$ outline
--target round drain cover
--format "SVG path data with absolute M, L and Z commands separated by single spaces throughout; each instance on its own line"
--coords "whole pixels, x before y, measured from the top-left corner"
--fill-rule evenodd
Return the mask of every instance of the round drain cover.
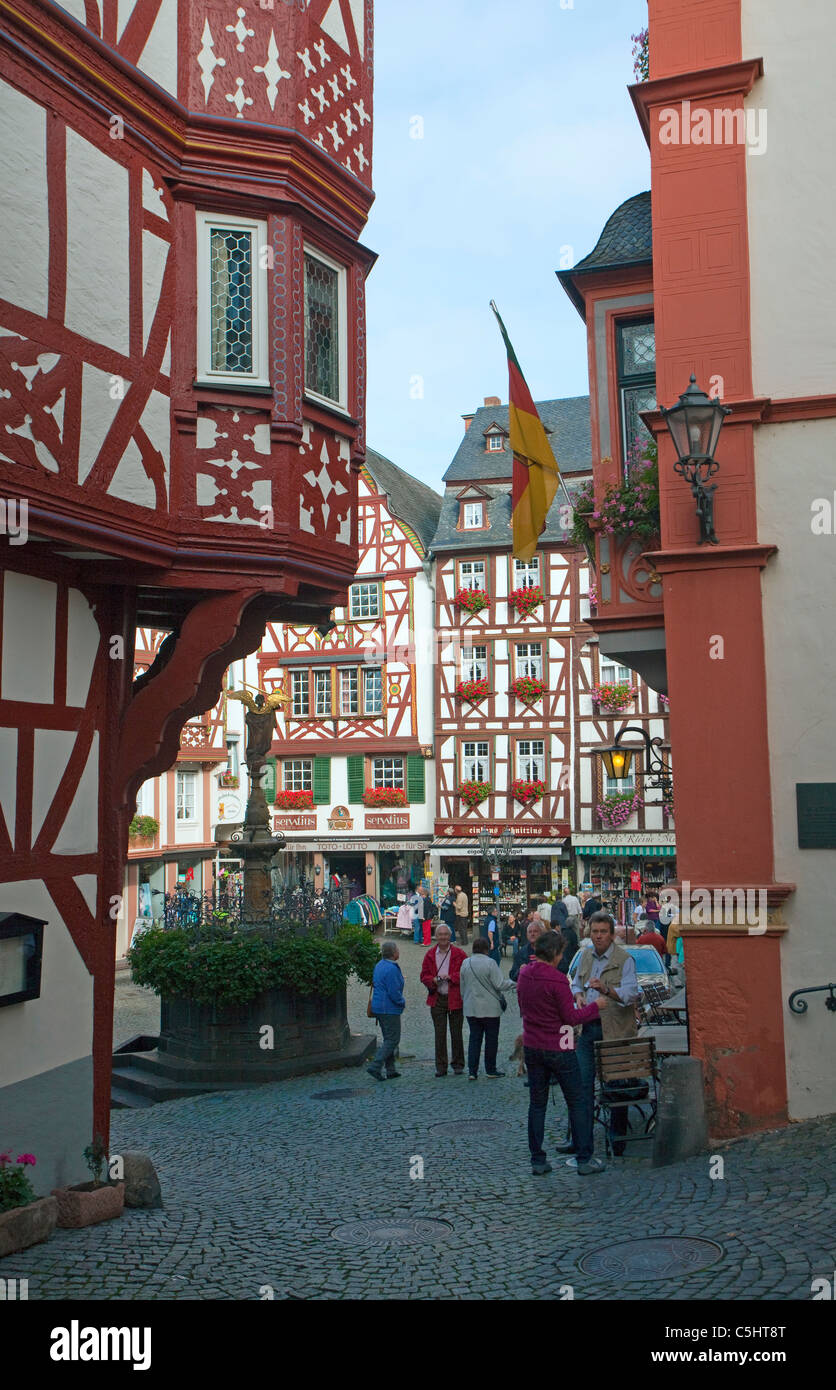
M 373 1219 L 346 1223 L 332 1230 L 332 1236 L 343 1243 L 366 1246 L 376 1244 L 416 1244 L 448 1237 L 452 1229 L 449 1222 L 431 1219 L 378 1220 Z
M 724 1254 L 723 1248 L 714 1242 L 698 1238 L 657 1237 L 638 1239 L 608 1247 L 583 1256 L 579 1262 L 579 1268 L 585 1273 L 624 1281 L 657 1280 L 680 1277 L 697 1272 L 717 1262 Z
M 510 1127 L 509 1122 L 479 1119 L 443 1122 L 432 1126 L 432 1132 L 450 1137 L 469 1137 L 498 1135 L 507 1131 Z
M 348 1098 L 369 1093 L 366 1089 L 360 1088 L 343 1088 L 314 1093 L 312 1098 L 320 1100 L 334 1100 Z

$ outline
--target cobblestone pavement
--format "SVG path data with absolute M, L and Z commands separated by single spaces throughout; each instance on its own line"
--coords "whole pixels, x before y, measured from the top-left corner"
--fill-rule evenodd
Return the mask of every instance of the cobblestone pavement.
M 539 1180 L 530 1176 L 525 1125 L 528 1093 L 505 1061 L 519 1025 L 513 1004 L 503 1019 L 499 1058 L 509 1075 L 498 1081 L 434 1078 L 430 1021 L 416 977 L 421 951 L 409 943 L 402 952 L 408 998 L 401 1079 L 379 1085 L 361 1069 L 322 1074 L 259 1087 L 112 1114 L 112 1147 L 149 1149 L 159 1172 L 166 1209 L 154 1212 L 127 1211 L 121 1219 L 79 1231 L 56 1231 L 49 1242 L 6 1260 L 3 1274 L 29 1279 L 29 1298 L 260 1299 L 269 1287 L 275 1298 L 556 1298 L 571 1284 L 576 1299 L 810 1299 L 812 1278 L 831 1277 L 836 1261 L 832 1156 L 836 1119 L 821 1119 L 713 1148 L 724 1160 L 724 1178 L 711 1179 L 709 1155 L 654 1171 L 647 1157 L 617 1160 L 604 1176 L 581 1179 L 552 1155 L 555 1172 Z M 621 1238 L 684 1235 L 717 1241 L 725 1253 L 712 1267 L 686 1277 L 630 1282 L 582 1273 L 580 1257 L 611 1243 L 615 1232 Z M 117 1038 L 154 1029 L 156 1000 L 119 976 Z M 350 1223 L 374 1219 L 447 1223 L 413 1243 L 364 1244 Z M 364 987 L 351 986 L 353 1030 L 368 1032 Z M 547 1147 L 564 1135 L 565 1115 L 561 1099 L 548 1115 Z M 496 1128 L 450 1136 L 435 1127 L 449 1121 L 480 1121 Z M 606 1229 L 584 1214 L 606 1198 Z M 317 1092 L 346 1088 L 359 1093 L 340 1099 L 317 1099 Z

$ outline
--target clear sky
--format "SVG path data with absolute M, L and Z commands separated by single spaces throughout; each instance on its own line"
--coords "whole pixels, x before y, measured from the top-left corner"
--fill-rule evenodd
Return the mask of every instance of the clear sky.
M 376 0 L 374 185 L 377 199 L 362 240 L 380 255 L 368 281 L 368 444 L 441 491 L 441 479 L 464 431 L 461 417 L 493 394 L 507 402 L 508 382 L 504 351 L 488 302 L 495 298 L 536 400 L 588 393 L 585 327 L 555 277 L 563 254 L 571 265 L 591 251 L 609 214 L 625 199 L 649 187 L 649 155 L 626 87 L 633 80 L 631 35 L 646 25 L 646 0 L 575 0 L 571 9 L 549 0 Z

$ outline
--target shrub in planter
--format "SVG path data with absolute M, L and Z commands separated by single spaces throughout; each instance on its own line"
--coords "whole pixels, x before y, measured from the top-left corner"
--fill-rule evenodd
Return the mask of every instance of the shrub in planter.
M 153 816 L 145 816 L 135 815 L 129 826 L 129 836 L 145 839 L 153 839 L 159 831 L 159 823 Z
M 16 1164 L 12 1162 L 10 1152 L 0 1154 L 0 1257 L 21 1251 L 48 1238 L 57 1223 L 57 1204 L 53 1197 L 38 1199 L 26 1173 L 26 1168 L 36 1164 L 35 1156 L 29 1153 L 18 1155 Z
M 510 595 L 510 604 L 515 608 L 518 615 L 522 617 L 528 616 L 535 608 L 543 602 L 543 592 L 540 586 L 523 588 L 512 591 Z
M 474 703 L 490 695 L 489 681 L 485 678 L 475 680 L 461 681 L 456 688 L 456 698 Z
M 281 809 L 291 810 L 314 809 L 313 794 L 311 790 L 299 790 L 295 791 L 285 790 L 278 790 L 275 797 L 275 806 Z
M 404 807 L 408 804 L 406 792 L 403 788 L 385 787 L 365 788 L 363 795 L 363 804 L 368 807 Z
M 541 698 L 546 693 L 546 685 L 542 680 L 528 677 L 518 677 L 510 684 L 510 692 L 517 698 L 526 703 L 532 703 Z
M 468 806 L 472 808 L 480 804 L 491 794 L 492 784 L 488 782 L 469 781 L 461 783 L 458 788 L 458 795 Z
M 544 795 L 546 791 L 545 783 L 539 780 L 530 781 L 523 779 L 515 779 L 511 785 L 511 792 L 514 799 L 528 805 L 540 800 Z
M 457 591 L 454 600 L 456 606 L 464 609 L 472 614 L 478 613 L 489 606 L 490 600 L 486 591 L 479 589 L 464 588 Z
M 84 1156 L 93 1181 L 53 1190 L 58 1212 L 58 1225 L 63 1228 L 76 1229 L 113 1219 L 121 1215 L 124 1208 L 124 1183 L 104 1181 L 102 1176 L 107 1168 L 107 1152 L 100 1136 L 96 1136 L 95 1141 L 84 1150 Z

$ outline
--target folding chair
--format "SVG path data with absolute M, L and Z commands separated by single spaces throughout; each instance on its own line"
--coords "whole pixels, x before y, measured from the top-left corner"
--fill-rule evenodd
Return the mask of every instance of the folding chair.
M 659 1007 L 671 996 L 666 986 L 649 984 L 644 986 L 641 992 L 640 1010 L 642 1023 L 654 1026 L 669 1026 L 678 1022 L 675 1016 Z
M 612 1151 L 610 1132 L 612 1113 L 616 1110 L 625 1110 L 628 1116 L 628 1130 L 623 1142 L 635 1142 L 652 1139 L 657 1115 L 659 1078 L 655 1042 L 653 1038 L 620 1040 L 595 1042 L 595 1068 L 597 1084 L 593 1120 L 604 1127 L 606 1151 L 609 1158 Z M 629 1110 L 632 1105 L 638 1110 L 643 1126 L 643 1133 L 633 1133 L 629 1118 Z M 649 1114 L 645 1116 L 644 1108 L 649 1108 Z

